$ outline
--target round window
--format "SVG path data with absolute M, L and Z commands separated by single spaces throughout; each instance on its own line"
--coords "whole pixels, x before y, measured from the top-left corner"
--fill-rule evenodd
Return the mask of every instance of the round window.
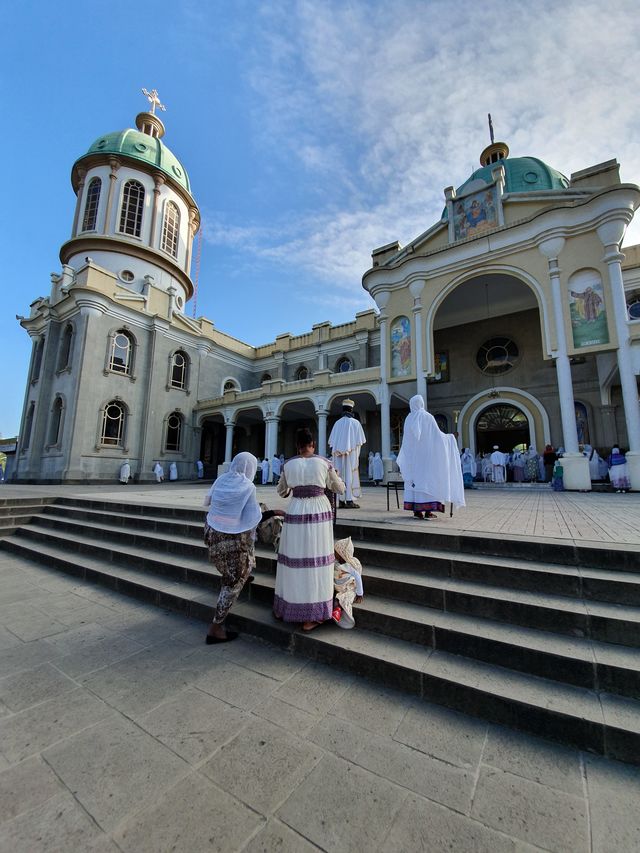
M 182 297 L 180 296 L 178 296 L 176 300 L 177 304 L 180 309 L 183 307 L 184 303 L 184 301 Z
M 125 269 L 121 271 L 120 276 L 121 279 L 126 282 L 130 282 L 134 280 L 135 276 L 133 272 Z
M 342 358 L 344 359 L 340 359 L 337 365 L 337 372 L 344 373 L 342 372 L 347 372 L 351 371 L 352 367 L 351 361 L 347 358 Z
M 173 171 L 177 177 L 182 177 L 182 172 L 180 168 L 174 165 L 172 168 Z
M 636 320 L 640 319 L 640 298 L 631 301 L 628 305 L 628 315 L 630 320 Z
M 99 149 L 103 149 L 107 144 L 107 140 L 105 139 L 101 139 L 96 145 L 95 147 Z
M 134 145 L 135 149 L 140 152 L 145 152 L 147 149 L 147 145 L 139 142 Z
M 519 356 L 519 351 L 517 346 L 510 338 L 504 337 L 495 337 L 485 342 L 479 349 L 476 356 L 476 362 L 481 371 L 485 374 L 490 375 L 497 375 L 505 373 L 512 369 Z
M 527 171 L 523 176 L 525 181 L 530 184 L 536 183 L 538 180 L 538 174 L 534 171 Z

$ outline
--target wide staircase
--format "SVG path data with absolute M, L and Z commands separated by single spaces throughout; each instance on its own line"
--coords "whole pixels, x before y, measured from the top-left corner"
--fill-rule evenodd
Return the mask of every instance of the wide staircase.
M 409 530 L 370 523 L 338 522 L 336 537 L 351 535 L 364 568 L 365 601 L 354 609 L 356 628 L 348 632 L 332 624 L 306 635 L 296 626 L 275 621 L 271 614 L 277 556 L 271 551 L 257 548 L 257 573 L 228 618 L 231 625 L 300 655 L 345 669 L 448 707 L 624 761 L 640 765 L 640 554 L 634 547 L 587 545 L 442 533 L 424 527 Z M 202 543 L 203 511 L 59 498 L 0 542 L 1 549 L 194 619 L 210 621 L 219 578 Z

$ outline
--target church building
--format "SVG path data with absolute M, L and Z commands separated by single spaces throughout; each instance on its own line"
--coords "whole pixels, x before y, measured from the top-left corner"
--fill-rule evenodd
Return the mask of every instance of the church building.
M 510 157 L 506 143 L 494 142 L 482 152 L 478 169 L 457 189 L 446 187 L 442 218 L 404 247 L 393 241 L 375 250 L 362 282 L 379 309 L 360 312 L 347 324 L 316 323 L 303 335 L 282 334 L 258 347 L 230 337 L 205 318 L 191 319 L 185 311 L 193 293 L 190 264 L 201 217 L 185 167 L 163 142 L 165 127 L 154 111 L 159 102 L 155 89 L 149 96 L 152 110 L 138 114 L 135 128 L 101 135 L 72 166 L 71 179 L 77 201 L 70 239 L 60 248 L 61 272 L 52 276 L 50 294 L 31 303 L 29 316 L 18 318 L 34 342 L 14 473 L 17 482 L 113 482 L 124 459 L 129 459 L 135 480 L 151 481 L 154 462 L 176 463 L 181 480 L 195 477 L 195 461 L 201 458 L 210 477 L 240 449 L 260 456 L 293 455 L 295 428 L 311 425 L 318 437 L 318 453 L 327 453 L 326 439 L 346 397 L 351 397 L 368 439 L 363 452 L 381 450 L 387 472 L 400 445 L 409 398 L 419 392 L 444 431 L 457 433 L 460 446 L 484 453 L 497 443 L 504 452 L 521 445 L 564 447 L 565 486 L 575 489 L 590 489 L 588 465 L 580 446 L 590 444 L 606 455 L 615 443 L 626 449 L 633 489 L 640 489 L 640 245 L 619 250 L 624 233 L 640 202 L 640 187 L 621 183 L 615 159 L 586 168 L 568 177 L 534 157 Z

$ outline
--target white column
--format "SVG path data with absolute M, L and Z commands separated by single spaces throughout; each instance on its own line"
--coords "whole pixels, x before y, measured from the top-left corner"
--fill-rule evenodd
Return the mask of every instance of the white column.
M 418 280 L 411 283 L 409 287 L 411 293 L 414 298 L 414 304 L 413 308 L 414 318 L 414 330 L 415 352 L 416 374 L 417 394 L 421 395 L 427 409 L 427 381 L 424 372 L 423 339 L 423 327 L 421 295 L 425 286 L 425 281 Z
M 375 300 L 380 310 L 379 320 L 380 334 L 380 379 L 381 383 L 380 394 L 381 434 L 382 456 L 386 479 L 386 474 L 391 470 L 392 462 L 390 456 L 391 451 L 390 444 L 390 419 L 388 375 L 388 316 L 384 313 L 390 298 L 389 291 L 384 291 L 375 295 Z
M 617 360 L 623 400 L 629 450 L 626 454 L 632 489 L 640 489 L 640 404 L 638 398 L 637 382 L 631 358 L 631 349 L 629 337 L 628 317 L 621 266 L 624 256 L 619 250 L 619 244 L 623 237 L 626 222 L 619 220 L 602 225 L 597 232 L 605 248 L 604 260 L 608 266 L 610 286 L 613 304 L 615 325 L 618 341 Z
M 231 462 L 232 458 L 232 450 L 234 426 L 234 422 L 230 419 L 225 421 L 226 434 L 225 455 L 225 465 L 227 465 Z
M 323 408 L 318 408 L 316 412 L 318 426 L 317 431 L 318 435 L 316 452 L 319 456 L 327 456 L 327 418 L 328 414 L 327 410 Z
M 268 415 L 265 418 L 265 457 L 270 460 L 271 460 L 277 449 L 277 436 L 279 417 Z
M 549 239 L 540 244 L 539 249 L 548 260 L 556 333 L 556 349 L 552 352 L 556 365 L 558 388 L 563 434 L 563 444 L 565 451 L 563 458 L 563 476 L 565 488 L 569 490 L 591 491 L 591 483 L 587 459 L 579 451 L 571 371 L 567 347 L 558 257 L 565 243 L 564 237 Z

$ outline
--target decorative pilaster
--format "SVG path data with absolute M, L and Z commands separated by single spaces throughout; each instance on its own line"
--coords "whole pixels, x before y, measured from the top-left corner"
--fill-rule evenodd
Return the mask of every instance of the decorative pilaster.
M 87 171 L 83 167 L 78 167 L 79 181 L 77 193 L 77 198 L 71 236 L 74 237 L 77 235 L 80 213 L 81 204 Z
M 158 172 L 153 172 L 154 186 L 153 194 L 154 194 L 150 232 L 149 245 L 153 248 L 159 248 L 156 245 L 156 232 L 160 200 L 161 188 L 166 182 L 165 176 Z
M 385 472 L 385 483 L 387 473 L 391 471 L 392 464 L 391 455 L 391 437 L 388 378 L 388 317 L 385 312 L 390 298 L 390 293 L 386 290 L 375 295 L 375 300 L 380 310 L 379 318 L 380 334 L 380 401 L 382 458 Z
M 414 299 L 413 311 L 414 317 L 414 330 L 415 352 L 416 375 L 417 393 L 423 397 L 426 409 L 427 407 L 427 383 L 424 371 L 423 342 L 423 327 L 421 295 L 425 286 L 425 280 L 418 280 L 412 282 L 409 287 L 411 293 Z
M 566 239 L 560 237 L 546 240 L 537 247 L 548 260 L 557 342 L 557 349 L 552 352 L 556 365 L 558 388 L 565 453 L 563 457 L 564 485 L 568 490 L 591 491 L 591 483 L 588 465 L 588 461 L 579 451 L 571 371 L 567 347 L 558 257 L 564 246 Z
M 116 158 L 111 158 L 109 162 L 111 169 L 109 176 L 109 184 L 107 200 L 105 211 L 105 216 L 103 226 L 103 234 L 107 234 L 109 230 L 109 225 L 111 218 L 111 213 L 117 177 L 117 172 L 120 167 L 120 161 Z

